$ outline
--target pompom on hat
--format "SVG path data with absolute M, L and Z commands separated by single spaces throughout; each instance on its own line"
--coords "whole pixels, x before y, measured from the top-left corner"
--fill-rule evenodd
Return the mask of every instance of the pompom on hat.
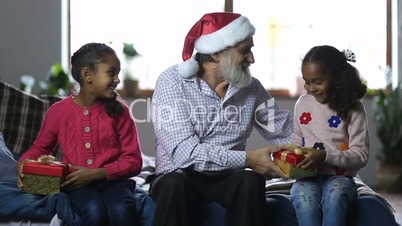
M 212 54 L 218 52 L 236 44 L 255 34 L 255 27 L 250 22 L 248 18 L 237 13 L 221 12 L 206 14 L 199 20 L 195 23 L 186 36 L 182 54 L 183 62 L 179 64 L 179 75 L 185 78 L 188 78 L 196 74 L 199 69 L 198 62 L 194 59 L 193 52 L 194 48 L 198 52 L 204 54 Z

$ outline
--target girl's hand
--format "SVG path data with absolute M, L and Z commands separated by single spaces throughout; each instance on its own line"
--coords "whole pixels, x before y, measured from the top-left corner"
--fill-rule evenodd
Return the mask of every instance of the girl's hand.
M 106 178 L 106 170 L 103 168 L 95 168 L 95 169 L 78 166 L 70 165 L 68 167 L 74 171 L 66 176 L 64 181 L 61 186 L 66 189 L 71 190 L 81 187 L 82 187 L 94 181 L 104 179 Z
M 320 165 L 325 162 L 326 155 L 326 151 L 324 150 L 315 149 L 311 148 L 303 148 L 303 152 L 305 156 L 305 159 L 296 166 L 306 170 L 313 170 L 318 168 L 319 166 Z
M 33 161 L 34 160 L 26 159 L 25 160 L 18 162 L 16 166 L 17 178 L 17 185 L 20 190 L 22 189 L 23 185 L 23 176 L 22 171 L 24 163 L 29 161 Z

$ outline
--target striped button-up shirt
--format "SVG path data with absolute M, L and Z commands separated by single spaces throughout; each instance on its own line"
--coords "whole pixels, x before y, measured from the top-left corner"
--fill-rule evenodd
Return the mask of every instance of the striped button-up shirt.
M 204 172 L 212 172 L 226 170 L 237 170 L 245 167 L 246 152 L 245 151 L 247 140 L 254 127 L 267 140 L 275 144 L 281 144 L 290 142 L 293 131 L 293 118 L 289 111 L 280 110 L 271 96 L 257 79 L 253 78 L 251 85 L 245 88 L 237 88 L 230 85 L 223 99 L 219 98 L 206 82 L 196 76 L 185 79 L 178 74 L 178 66 L 174 65 L 162 73 L 157 81 L 152 100 L 152 119 L 156 136 L 156 173 L 160 174 L 188 169 Z

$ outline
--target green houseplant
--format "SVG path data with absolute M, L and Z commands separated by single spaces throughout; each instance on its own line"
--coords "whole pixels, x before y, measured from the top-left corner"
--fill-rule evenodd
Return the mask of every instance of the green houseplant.
M 377 129 L 376 133 L 382 146 L 381 151 L 381 155 L 378 156 L 381 162 L 379 173 L 377 176 L 379 189 L 393 192 L 395 191 L 402 192 L 402 169 L 401 165 L 402 161 L 402 110 L 401 97 L 402 93 L 400 84 L 395 89 L 389 88 L 385 90 L 380 90 L 374 100 L 375 118 Z
M 69 75 L 63 68 L 60 63 L 56 63 L 51 66 L 48 74 L 45 80 L 39 81 L 39 91 L 36 92 L 40 95 L 55 95 L 63 97 L 68 95 L 72 92 L 74 88 L 74 84 Z M 20 79 L 20 89 L 30 93 L 35 89 L 33 87 L 35 83 L 35 78 L 30 75 L 23 75 Z
M 134 58 L 140 55 L 134 47 L 132 43 L 129 43 L 123 42 L 123 52 L 125 60 L 125 67 L 123 71 L 124 77 L 123 82 L 125 94 L 126 97 L 135 97 L 136 93 L 136 91 L 138 88 L 138 82 L 139 82 L 133 74 L 130 67 Z

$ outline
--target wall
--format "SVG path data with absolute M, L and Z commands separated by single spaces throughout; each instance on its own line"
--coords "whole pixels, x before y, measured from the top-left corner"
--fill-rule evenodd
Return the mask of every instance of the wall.
M 41 80 L 45 78 L 51 66 L 56 62 L 61 62 L 61 17 L 61 0 L 1 0 L 0 6 L 0 79 L 5 82 L 12 84 L 18 87 L 20 75 L 29 74 Z
M 131 100 L 127 100 L 127 102 L 131 107 L 134 116 L 137 121 L 137 123 L 142 150 L 146 155 L 155 156 L 154 147 L 154 140 L 155 136 L 152 124 L 150 121 L 150 98 L 146 99 L 137 99 L 135 103 Z M 375 173 L 379 165 L 377 157 L 381 146 L 375 133 L 376 131 L 374 121 L 373 100 L 372 98 L 363 99 L 366 110 L 369 126 L 370 137 L 371 141 L 371 150 L 369 161 L 367 166 L 361 170 L 359 174 L 363 180 L 369 185 L 375 187 L 376 183 Z M 253 150 L 270 144 L 255 130 L 254 130 L 248 140 L 247 150 Z M 286 109 L 293 112 L 294 106 L 296 99 L 292 98 L 276 98 L 275 101 L 282 109 Z M 144 120 L 148 122 L 141 122 Z

